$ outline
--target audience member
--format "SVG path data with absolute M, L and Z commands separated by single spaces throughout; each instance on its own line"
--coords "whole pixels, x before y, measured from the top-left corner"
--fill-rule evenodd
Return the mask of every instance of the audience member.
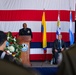
M 70 46 L 68 50 L 62 52 L 62 57 L 63 55 L 62 60 L 62 61 L 60 65 L 59 64 L 59 68 L 58 75 L 76 75 L 76 44 L 72 45 L 71 48 Z
M 1 60 L 0 58 L 0 75 L 40 75 L 40 73 L 35 70 L 34 70 L 30 67 L 24 67 L 21 65 L 15 64 L 11 62 L 5 61 L 7 60 Z
M 7 38 L 6 34 L 2 31 L 0 31 L 0 74 L 3 75 L 39 75 L 39 73 L 35 71 L 34 72 L 31 68 L 24 66 L 20 63 L 18 64 L 12 55 L 7 54 L 4 50 L 6 46 L 6 42 Z
M 4 60 L 12 61 L 13 63 L 14 59 L 13 56 L 9 54 L 7 54 L 4 50 L 6 46 L 7 35 L 2 31 L 0 31 L 0 59 L 6 59 Z

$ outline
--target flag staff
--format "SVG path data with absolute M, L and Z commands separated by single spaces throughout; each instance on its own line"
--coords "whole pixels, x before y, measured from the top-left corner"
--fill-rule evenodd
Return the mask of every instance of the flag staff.
M 45 11 L 44 10 L 46 9 L 43 9 L 42 20 L 41 30 L 42 38 L 42 48 L 44 51 L 44 61 L 48 60 L 46 59 L 47 47 L 47 40 L 46 27 L 46 22 Z

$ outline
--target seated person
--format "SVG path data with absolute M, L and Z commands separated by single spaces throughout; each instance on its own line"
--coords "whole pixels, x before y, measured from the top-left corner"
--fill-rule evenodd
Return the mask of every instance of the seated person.
M 57 38 L 54 42 L 52 53 L 53 51 L 53 56 L 55 60 L 54 62 L 53 60 L 53 63 L 58 64 L 58 60 L 57 62 L 58 58 L 58 54 L 64 50 L 66 49 L 66 47 L 65 43 L 62 39 L 62 35 L 60 33 L 58 36 L 58 40 Z

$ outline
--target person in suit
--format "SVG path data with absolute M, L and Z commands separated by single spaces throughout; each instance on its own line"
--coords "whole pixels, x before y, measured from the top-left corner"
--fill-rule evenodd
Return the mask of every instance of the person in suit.
M 52 49 L 53 56 L 55 60 L 56 61 L 53 61 L 54 64 L 58 64 L 58 57 L 59 53 L 60 53 L 66 49 L 66 45 L 64 41 L 62 39 L 62 35 L 60 34 L 59 33 L 58 37 L 59 38 L 54 41 L 53 50 Z
M 32 32 L 30 28 L 27 28 L 27 24 L 25 23 L 23 23 L 23 28 L 19 30 L 19 35 L 22 35 L 20 36 L 25 35 L 31 35 L 31 39 L 33 37 L 32 34 Z
M 71 46 L 66 50 L 62 52 L 62 57 L 63 55 L 62 59 L 62 62 L 61 63 L 58 67 L 58 71 L 57 75 L 76 75 L 76 43 Z

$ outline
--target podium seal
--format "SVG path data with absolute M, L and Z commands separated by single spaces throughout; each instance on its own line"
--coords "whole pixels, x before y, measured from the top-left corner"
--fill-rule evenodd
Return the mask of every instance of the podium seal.
M 21 50 L 24 52 L 28 50 L 28 45 L 26 44 L 22 44 L 23 48 Z

